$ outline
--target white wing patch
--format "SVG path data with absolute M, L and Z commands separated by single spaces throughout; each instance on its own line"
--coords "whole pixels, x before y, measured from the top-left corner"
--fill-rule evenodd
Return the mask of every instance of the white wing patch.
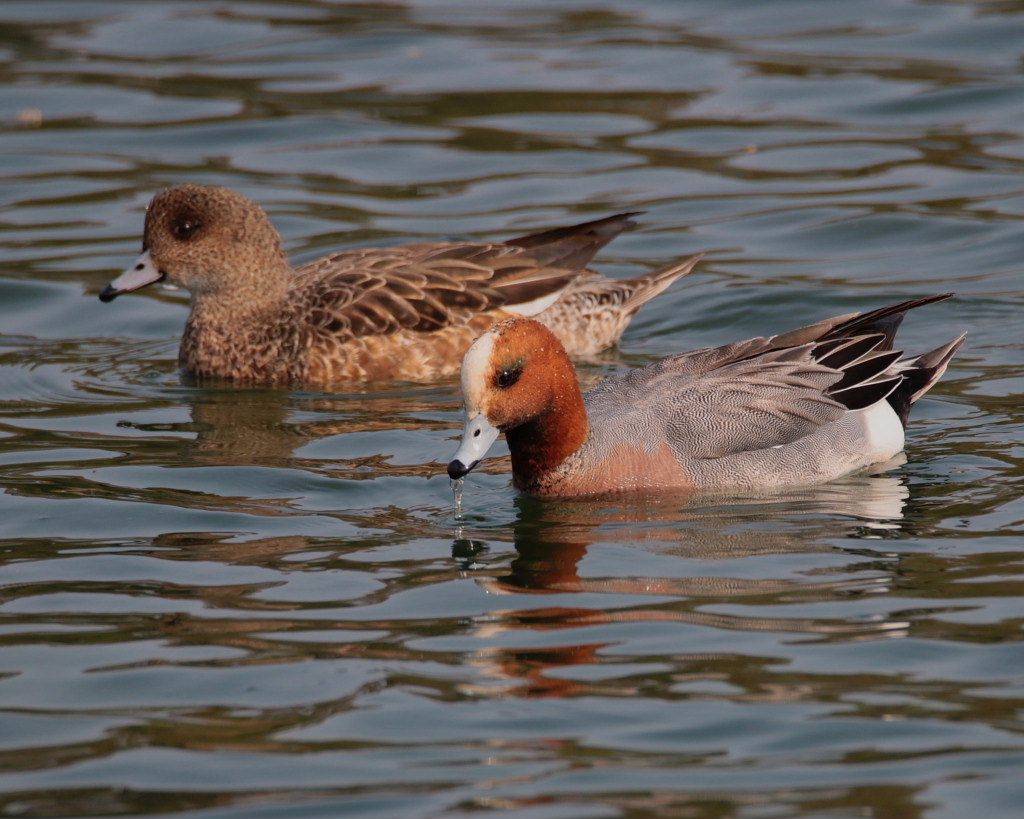
M 534 316 L 542 312 L 555 303 L 565 290 L 563 289 L 553 293 L 527 302 L 516 304 L 509 304 L 505 305 L 506 309 L 514 311 L 524 316 Z

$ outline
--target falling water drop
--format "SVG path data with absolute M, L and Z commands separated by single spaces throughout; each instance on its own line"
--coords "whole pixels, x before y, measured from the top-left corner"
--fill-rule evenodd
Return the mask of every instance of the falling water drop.
M 455 520 L 461 520 L 463 515 L 463 501 L 464 479 L 460 478 L 451 480 L 451 485 L 455 501 Z

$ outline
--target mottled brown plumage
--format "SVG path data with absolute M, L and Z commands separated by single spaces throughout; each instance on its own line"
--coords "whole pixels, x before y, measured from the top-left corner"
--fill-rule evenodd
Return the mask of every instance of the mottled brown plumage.
M 455 372 L 473 339 L 498 321 L 517 315 L 532 315 L 552 328 L 571 354 L 591 354 L 615 343 L 639 307 L 692 269 L 697 258 L 625 281 L 610 281 L 586 268 L 595 252 L 633 223 L 627 214 L 498 242 L 414 243 L 386 249 L 360 249 L 335 254 L 293 269 L 277 232 L 264 211 L 242 195 L 223 188 L 183 184 L 156 195 L 146 214 L 142 257 L 99 295 L 104 301 L 164 278 L 191 291 L 192 302 L 179 353 L 179 364 L 192 375 L 272 385 L 327 385 L 354 380 L 423 380 Z

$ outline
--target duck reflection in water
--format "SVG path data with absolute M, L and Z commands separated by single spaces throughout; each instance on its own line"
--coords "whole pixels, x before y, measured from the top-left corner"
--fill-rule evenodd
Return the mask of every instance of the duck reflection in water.
M 864 476 L 782 495 L 710 500 L 704 495 L 685 500 L 657 495 L 637 500 L 543 502 L 520 496 L 513 534 L 516 555 L 504 575 L 473 566 L 481 586 L 509 603 L 473 620 L 473 634 L 490 645 L 476 654 L 486 676 L 504 681 L 505 685 L 486 685 L 474 693 L 565 696 L 590 690 L 590 676 L 578 681 L 548 674 L 552 669 L 620 662 L 613 649 L 620 641 L 616 627 L 636 622 L 669 623 L 731 631 L 775 631 L 801 640 L 852 641 L 905 636 L 909 622 L 885 614 L 866 618 L 847 615 L 840 604 L 836 615 L 793 617 L 774 616 L 780 607 L 846 603 L 889 590 L 891 576 L 884 567 L 895 555 L 877 546 L 899 533 L 909 492 L 902 479 L 889 475 Z M 716 565 L 727 560 L 770 558 L 798 554 L 819 555 L 794 574 L 791 559 L 779 562 L 788 577 L 737 577 L 716 573 Z M 626 556 L 627 572 L 597 578 L 585 569 L 587 562 L 605 567 L 621 565 L 622 548 L 639 552 L 635 561 Z M 486 550 L 485 541 L 462 538 L 453 544 L 456 555 Z M 521 632 L 530 646 L 493 647 L 516 632 Z M 536 633 L 562 630 L 572 641 L 560 646 Z M 658 576 L 637 576 L 630 566 L 658 566 Z M 827 573 L 840 579 L 818 579 L 832 554 L 839 559 Z M 551 604 L 535 605 L 530 599 L 543 594 Z M 854 546 L 836 544 L 841 540 L 858 540 Z M 665 576 L 681 569 L 693 575 Z M 735 613 L 740 606 L 752 613 Z
M 387 388 L 377 393 L 334 395 L 273 390 L 203 389 L 190 397 L 192 422 L 189 428 L 196 436 L 185 450 L 185 458 L 205 465 L 307 468 L 342 479 L 372 480 L 388 474 L 435 477 L 436 465 L 411 463 L 398 446 L 384 452 L 377 448 L 366 454 L 354 454 L 365 446 L 338 446 L 337 450 L 352 453 L 349 457 L 307 458 L 301 449 L 328 437 L 382 432 L 393 438 L 394 430 L 409 427 L 447 431 L 451 425 L 430 417 L 453 405 L 450 384 L 430 389 Z

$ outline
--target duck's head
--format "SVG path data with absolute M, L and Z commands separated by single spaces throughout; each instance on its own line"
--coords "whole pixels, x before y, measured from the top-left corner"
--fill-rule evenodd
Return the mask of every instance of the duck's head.
M 501 432 L 510 432 L 540 420 L 557 409 L 562 397 L 580 394 L 574 368 L 562 345 L 551 331 L 538 321 L 526 318 L 513 318 L 494 326 L 475 341 L 464 357 L 461 376 L 465 408 L 465 424 L 461 444 L 447 468 L 449 476 L 454 479 L 464 477 L 482 460 Z
M 278 233 L 263 210 L 243 195 L 225 188 L 185 184 L 165 190 L 155 196 L 147 209 L 143 240 L 143 252 L 136 262 L 98 294 L 102 301 L 109 302 L 118 296 L 164 280 L 182 287 L 199 296 L 227 290 L 235 290 L 256 284 L 261 277 L 270 278 L 290 268 Z

